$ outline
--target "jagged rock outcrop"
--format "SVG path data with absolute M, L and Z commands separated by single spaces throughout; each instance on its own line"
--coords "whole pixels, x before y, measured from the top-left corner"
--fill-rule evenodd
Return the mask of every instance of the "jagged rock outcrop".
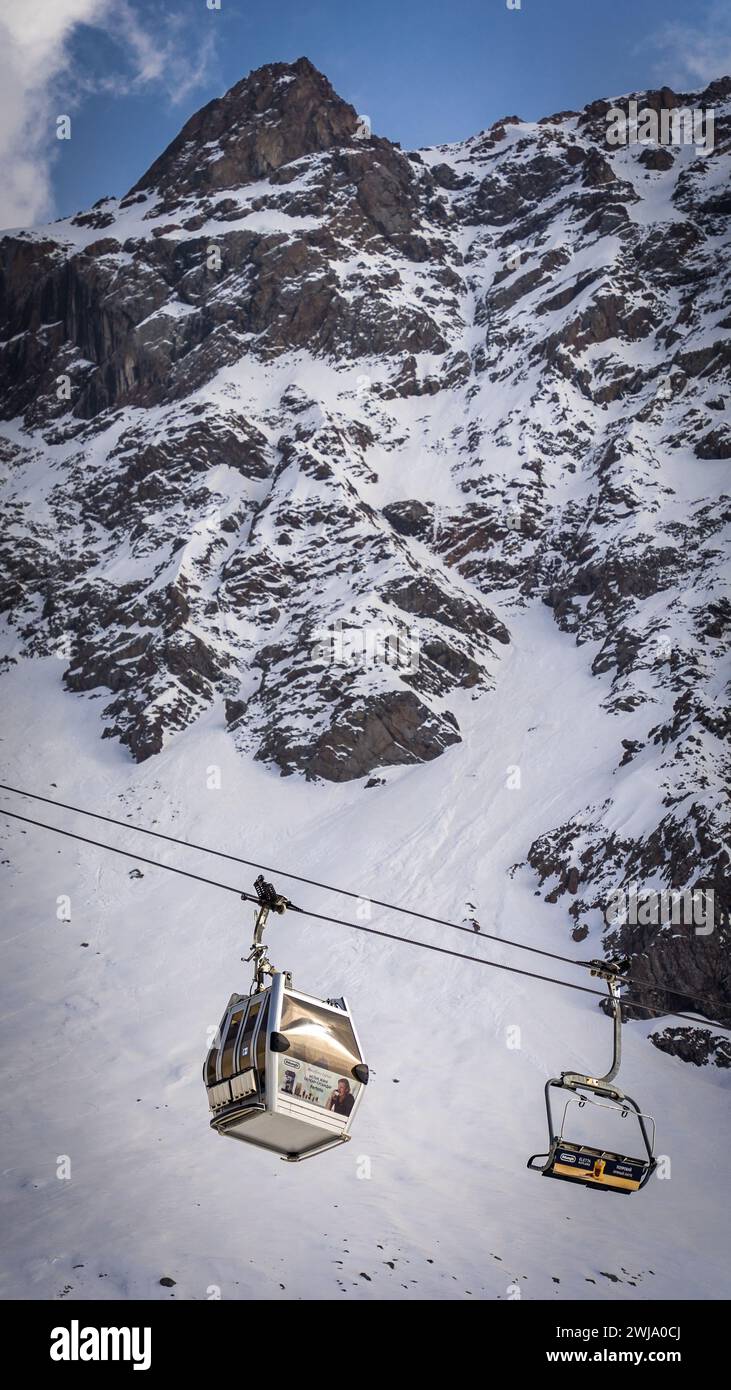
M 173 141 L 132 188 L 126 198 L 150 191 L 162 195 L 166 209 L 176 209 L 186 196 L 231 189 L 265 178 L 307 156 L 346 145 L 358 130 L 359 118 L 353 107 L 338 97 L 326 77 L 305 57 L 292 64 L 272 64 L 259 70 L 254 80 L 249 76 L 193 115 Z
M 712 1064 L 721 1069 L 731 1068 L 731 1044 L 727 1036 L 714 1035 L 705 1030 L 690 1028 L 666 1028 L 657 1033 L 651 1034 L 651 1041 L 659 1050 L 678 1057 L 697 1066 Z

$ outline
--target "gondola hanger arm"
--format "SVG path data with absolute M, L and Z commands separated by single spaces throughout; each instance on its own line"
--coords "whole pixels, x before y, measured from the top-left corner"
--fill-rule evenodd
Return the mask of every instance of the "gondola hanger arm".
M 276 890 L 274 885 L 264 880 L 260 873 L 255 882 L 256 897 L 243 891 L 241 895 L 242 900 L 253 902 L 258 908 L 255 919 L 254 936 L 249 955 L 243 959 L 247 962 L 254 961 L 254 980 L 252 986 L 258 992 L 264 988 L 265 976 L 274 974 L 274 969 L 266 954 L 266 948 L 263 943 L 263 934 L 270 910 L 282 914 L 293 906 L 287 898 Z

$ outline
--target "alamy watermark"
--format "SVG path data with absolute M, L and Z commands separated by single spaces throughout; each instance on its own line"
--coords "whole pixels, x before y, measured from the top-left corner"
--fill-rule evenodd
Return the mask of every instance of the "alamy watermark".
M 657 111 L 650 107 L 639 108 L 639 103 L 631 98 L 627 111 L 620 107 L 611 107 L 606 114 L 607 127 L 606 138 L 607 145 L 618 146 L 632 143 L 670 145 L 692 144 L 708 152 L 713 151 L 715 138 L 715 114 L 713 109 L 682 107 Z
M 604 915 L 607 924 L 648 925 L 667 925 L 693 927 L 695 935 L 704 936 L 713 933 L 715 922 L 715 894 L 713 889 L 656 890 L 639 888 L 635 882 L 623 887 L 612 889 Z
M 72 1319 L 70 1327 L 62 1326 L 53 1327 L 51 1334 L 50 1359 L 57 1362 L 61 1361 L 132 1362 L 134 1371 L 150 1369 L 151 1364 L 151 1327 L 107 1327 L 83 1326 L 80 1320 Z
M 397 629 L 382 628 L 378 626 L 361 626 L 347 627 L 339 620 L 329 627 L 317 629 L 314 635 L 316 640 L 312 650 L 312 660 L 326 664 L 372 666 L 380 664 L 388 665 L 405 674 L 413 674 L 419 669 L 420 657 L 420 638 L 417 628 L 401 627 Z

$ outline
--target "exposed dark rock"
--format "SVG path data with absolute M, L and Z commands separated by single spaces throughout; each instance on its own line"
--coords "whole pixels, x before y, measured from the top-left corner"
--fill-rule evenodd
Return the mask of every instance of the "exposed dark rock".
M 176 138 L 131 189 L 128 198 L 143 191 L 156 190 L 166 195 L 166 205 L 174 205 L 183 193 L 227 189 L 262 178 L 283 166 L 308 155 L 350 142 L 359 124 L 356 111 L 336 95 L 328 81 L 305 57 L 292 64 L 270 64 L 233 86 L 223 98 L 213 100 L 186 123 Z
M 696 442 L 694 450 L 695 456 L 701 459 L 731 459 L 731 427 L 720 427 L 709 432 L 701 439 Z
M 722 1069 L 731 1068 L 731 1042 L 727 1036 L 713 1035 L 709 1031 L 691 1027 L 668 1027 L 657 1033 L 650 1034 L 650 1041 L 660 1050 L 697 1066 L 712 1064 Z
M 443 625 L 478 637 L 493 637 L 503 643 L 509 642 L 509 636 L 503 624 L 492 613 L 466 597 L 453 595 L 442 591 L 433 580 L 421 576 L 410 581 L 392 583 L 381 591 L 384 601 L 394 604 L 403 612 L 423 618 L 430 618 Z
M 285 729 L 274 731 L 264 741 L 256 756 L 262 760 L 276 762 L 284 775 L 302 769 L 308 777 L 342 782 L 365 776 L 375 769 L 398 764 L 429 761 L 460 740 L 456 719 L 448 713 L 441 716 L 432 713 L 413 693 L 405 691 L 386 694 L 379 698 L 354 702 L 335 709 L 328 729 L 312 741 L 303 743 L 289 735 Z
M 430 538 L 433 532 L 434 522 L 433 511 L 425 504 L 415 499 L 394 503 L 383 508 L 383 514 L 393 527 L 401 535 L 415 537 L 422 540 Z
M 666 171 L 672 167 L 675 161 L 673 153 L 665 146 L 649 146 L 643 149 L 639 157 L 639 161 L 645 168 L 657 171 Z

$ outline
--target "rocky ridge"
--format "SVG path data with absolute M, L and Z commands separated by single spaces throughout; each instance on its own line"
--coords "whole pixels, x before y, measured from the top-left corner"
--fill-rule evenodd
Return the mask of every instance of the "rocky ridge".
M 3 662 L 58 653 L 68 690 L 101 699 L 101 731 L 145 760 L 213 705 L 241 750 L 288 773 L 343 782 L 444 755 L 459 739 L 463 702 L 499 700 L 500 658 L 510 642 L 511 614 L 538 603 L 552 612 L 557 640 L 580 644 L 617 728 L 617 762 L 604 804 L 586 806 L 527 845 L 524 866 L 549 900 L 565 902 L 575 939 L 599 928 L 607 946 L 642 960 L 643 1001 L 681 977 L 729 1018 L 729 709 L 727 673 L 731 620 L 728 580 L 731 322 L 728 241 L 731 81 L 723 78 L 700 93 L 636 93 L 641 106 L 714 108 L 715 148 L 606 144 L 608 100 L 531 123 L 512 116 L 460 144 L 409 152 L 368 131 L 307 59 L 261 68 L 198 113 L 125 196 L 41 229 L 8 233 L 0 241 L 1 448 L 4 466 Z M 612 886 L 637 880 L 655 887 L 714 886 L 719 917 L 713 940 L 679 940 L 664 927 L 604 926 L 603 909 Z M 375 660 L 362 634 L 416 651 L 417 663 Z M 652 805 L 640 832 L 632 822 L 638 787 Z M 661 1042 L 685 1055 L 693 1040 L 683 1029 Z

